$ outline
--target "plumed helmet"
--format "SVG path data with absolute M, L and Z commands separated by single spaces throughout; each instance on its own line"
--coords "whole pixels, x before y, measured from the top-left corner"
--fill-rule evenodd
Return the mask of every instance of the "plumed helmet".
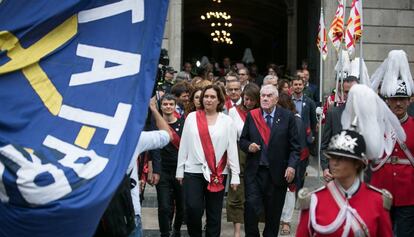
M 372 77 L 372 83 L 371 88 L 377 90 L 380 86 L 380 94 L 386 98 L 397 97 L 411 97 L 414 93 L 414 84 L 412 76 L 410 70 L 407 55 L 403 50 L 393 50 L 389 52 L 388 56 L 381 65 L 375 72 Z
M 367 166 L 367 159 L 365 155 L 366 149 L 366 144 L 363 136 L 357 132 L 352 130 L 341 130 L 338 134 L 334 135 L 331 139 L 329 145 L 327 149 L 324 153 L 330 159 L 332 155 L 337 156 L 346 157 L 355 159 L 360 160 Z

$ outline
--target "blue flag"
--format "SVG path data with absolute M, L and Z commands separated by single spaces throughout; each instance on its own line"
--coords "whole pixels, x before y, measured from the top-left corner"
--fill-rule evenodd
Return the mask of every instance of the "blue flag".
M 76 0 L 66 1 L 44 0 L 29 1 L 21 0 L 0 0 L 0 236 L 92 236 L 100 218 L 125 174 L 131 159 L 136 156 L 135 150 L 147 113 L 148 103 L 154 84 L 169 0 Z

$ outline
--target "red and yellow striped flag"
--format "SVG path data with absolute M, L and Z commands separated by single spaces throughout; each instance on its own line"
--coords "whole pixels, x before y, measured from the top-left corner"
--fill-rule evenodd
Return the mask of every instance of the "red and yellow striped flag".
M 343 0 L 338 0 L 338 4 L 339 4 L 337 9 L 332 23 L 329 30 L 328 34 L 333 44 L 333 45 L 337 52 L 339 51 L 341 43 L 343 38 L 344 30 L 344 5 Z
M 325 28 L 323 12 L 321 11 L 320 19 L 319 23 L 318 34 L 316 44 L 317 42 L 317 46 L 322 56 L 323 60 L 325 60 L 327 56 L 328 52 L 327 45 L 327 39 L 326 28 Z
M 351 58 L 353 58 L 354 57 L 355 49 L 356 44 L 362 35 L 362 10 L 361 1 L 359 0 L 353 0 L 349 18 L 347 23 L 347 27 L 345 37 L 345 41 L 347 50 Z

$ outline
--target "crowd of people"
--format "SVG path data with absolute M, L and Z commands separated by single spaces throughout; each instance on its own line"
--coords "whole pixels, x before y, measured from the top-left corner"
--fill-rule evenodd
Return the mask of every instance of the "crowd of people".
M 260 236 L 258 222 L 265 222 L 263 236 L 291 235 L 290 225 L 295 206 L 303 210 L 296 236 L 349 236 L 341 234 L 353 232 L 354 236 L 392 236 L 392 229 L 397 236 L 414 236 L 414 204 L 413 199 L 414 169 L 406 154 L 414 151 L 413 131 L 414 119 L 407 114 L 413 89 L 411 74 L 405 77 L 411 79 L 411 84 L 405 80 L 405 92 L 382 94 L 390 109 L 389 114 L 399 119 L 407 137 L 406 143 L 393 142 L 391 151 L 371 162 L 367 162 L 366 154 L 373 146 L 361 131 L 361 122 L 354 124 L 352 128 L 341 126 L 341 114 L 351 112 L 345 109 L 348 93 L 359 81 L 359 77 L 347 76 L 340 82 L 336 97 L 342 101 L 325 100 L 323 113 L 319 99 L 319 88 L 311 83 L 306 61 L 291 77 L 276 64 L 269 64 L 263 77 L 258 71 L 257 66 L 232 63 L 227 56 L 221 66 L 204 63 L 197 69 L 189 62 L 185 63 L 180 73 L 169 67 L 164 71 L 151 104 L 151 112 L 148 121 L 155 120 L 158 128 L 166 131 L 170 138 L 168 145 L 157 143 L 158 148 L 143 156 L 148 162 L 138 162 L 143 168 L 136 167 L 140 172 L 141 182 L 156 185 L 160 236 L 180 236 L 181 224 L 186 223 L 189 236 L 201 236 L 204 230 L 207 236 L 220 236 L 223 201 L 226 200 L 227 221 L 233 223 L 235 237 L 241 236 L 241 227 L 243 223 L 246 236 Z M 322 120 L 321 164 L 326 187 L 309 193 L 303 188 L 310 157 L 319 154 L 316 144 L 319 131 L 318 120 Z M 365 183 L 361 177 L 364 170 L 376 166 L 366 176 L 373 186 Z M 400 80 L 401 76 L 393 79 L 385 73 L 383 85 L 389 80 Z M 141 236 L 138 227 L 130 236 Z M 355 98 L 353 104 L 364 103 L 363 99 Z M 407 191 L 401 191 L 397 185 L 405 185 Z M 365 116 L 360 115 L 354 120 L 363 121 Z M 136 197 L 133 206 L 141 204 Z M 201 219 L 205 213 L 206 219 L 205 226 Z M 141 199 L 144 190 L 141 184 Z M 137 211 L 138 220 L 141 213 Z

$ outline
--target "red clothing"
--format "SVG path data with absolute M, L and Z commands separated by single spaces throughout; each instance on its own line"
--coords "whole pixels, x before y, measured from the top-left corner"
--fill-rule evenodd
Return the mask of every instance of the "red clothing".
M 224 106 L 227 111 L 228 111 L 232 108 L 234 103 L 230 98 L 229 96 L 228 99 L 227 97 L 224 105 Z
M 383 200 L 382 193 L 369 187 L 364 183 L 361 184 L 358 190 L 352 197 L 348 199 L 350 206 L 355 209 L 366 225 L 369 232 L 369 236 L 374 237 L 378 236 L 385 237 L 393 237 L 389 211 L 383 207 Z M 317 202 L 315 211 L 316 223 L 319 225 L 325 226 L 330 224 L 337 218 L 340 209 L 328 188 L 323 189 L 312 194 L 317 196 Z M 305 210 L 302 210 L 296 234 L 297 237 L 324 236 L 330 236 L 332 237 L 341 236 L 344 230 L 345 222 L 330 234 L 325 234 L 317 233 L 312 226 L 309 215 L 310 213 L 309 209 Z M 348 236 L 354 236 L 352 229 Z
M 393 206 L 407 206 L 414 205 L 414 169 L 411 165 L 395 164 L 387 163 L 378 170 L 372 173 L 371 182 L 372 185 L 381 189 L 385 189 L 389 191 L 393 196 Z M 414 117 L 409 117 L 407 121 L 401 124 L 406 134 L 407 138 L 405 143 L 412 154 L 414 154 Z M 396 156 L 402 159 L 407 159 L 407 158 L 404 152 L 400 147 L 397 142 L 391 155 L 392 156 Z
M 335 102 L 335 93 L 333 93 L 327 97 L 323 106 L 323 117 L 322 124 L 325 124 L 325 120 L 328 110 L 331 106 L 339 106 L 345 103 L 345 101 L 337 101 L 336 105 Z M 341 99 L 340 97 L 339 99 Z

